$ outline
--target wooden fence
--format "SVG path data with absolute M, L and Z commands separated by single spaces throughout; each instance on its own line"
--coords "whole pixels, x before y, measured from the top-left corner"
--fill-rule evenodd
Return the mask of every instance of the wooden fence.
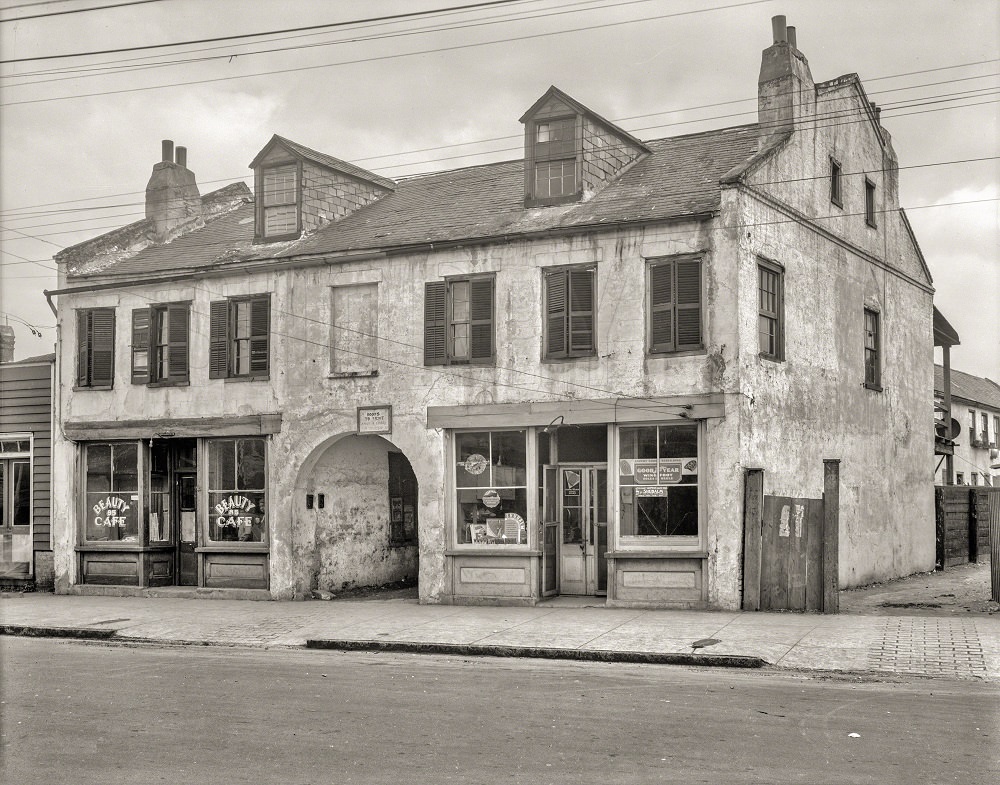
M 990 524 L 991 510 L 1000 507 L 1000 488 L 977 486 L 936 486 L 935 492 L 937 548 L 936 559 L 938 570 L 962 564 L 984 560 L 990 555 Z

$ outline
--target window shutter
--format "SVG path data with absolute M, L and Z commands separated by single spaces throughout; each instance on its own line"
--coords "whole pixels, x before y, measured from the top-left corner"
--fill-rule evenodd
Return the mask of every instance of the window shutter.
M 431 365 L 445 364 L 447 358 L 446 352 L 447 290 L 447 283 L 443 281 L 434 281 L 425 283 L 424 345 L 424 365 Z
M 566 270 L 553 272 L 546 274 L 546 356 L 552 358 L 565 357 L 567 353 L 567 315 L 568 305 L 567 301 L 568 275 Z
M 702 343 L 701 316 L 701 262 L 697 260 L 676 262 L 676 348 L 680 350 L 701 348 Z
M 132 356 L 131 379 L 132 384 L 148 384 L 150 380 L 149 363 L 150 333 L 150 323 L 151 315 L 149 307 L 132 310 Z
M 674 262 L 651 265 L 649 277 L 650 329 L 650 351 L 669 351 L 674 349 L 673 323 L 674 317 L 673 282 Z
M 77 310 L 77 363 L 76 386 L 81 387 L 88 385 L 89 371 L 89 344 L 90 336 L 88 310 Z
M 594 320 L 595 278 L 596 274 L 594 270 L 570 270 L 569 275 L 570 303 L 570 319 L 569 352 L 574 353 L 588 353 L 594 351 Z
M 267 375 L 269 371 L 269 314 L 270 296 L 265 296 L 252 301 L 250 308 L 250 328 L 251 332 L 250 349 L 250 361 L 249 366 L 251 375 Z
M 98 309 L 91 312 L 92 320 L 91 351 L 92 358 L 91 377 L 91 386 L 113 386 L 114 364 L 114 325 L 115 311 L 110 309 Z
M 228 341 L 228 327 L 229 305 L 228 300 L 210 302 L 209 379 L 226 378 L 229 374 Z
M 491 360 L 493 356 L 494 332 L 493 318 L 494 304 L 494 278 L 474 279 L 470 281 L 470 328 L 471 336 L 470 361 L 485 360 Z
M 167 309 L 169 332 L 167 351 L 168 357 L 169 381 L 186 382 L 189 376 L 189 326 L 188 322 L 189 314 L 189 306 L 185 304 L 171 304 Z

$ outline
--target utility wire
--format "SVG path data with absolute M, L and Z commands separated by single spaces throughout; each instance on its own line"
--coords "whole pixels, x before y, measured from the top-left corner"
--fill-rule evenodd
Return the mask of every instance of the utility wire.
M 57 11 L 0 19 L 0 23 L 17 22 L 21 21 L 96 11 L 109 10 L 129 6 L 140 5 L 165 1 L 163 0 L 127 0 L 129 1 L 111 5 L 95 6 L 95 7 Z M 5 13 L 13 9 L 21 7 L 31 7 L 50 4 L 43 2 L 10 6 L 0 9 L 0 13 Z M 66 0 L 53 0 L 53 2 L 63 2 Z

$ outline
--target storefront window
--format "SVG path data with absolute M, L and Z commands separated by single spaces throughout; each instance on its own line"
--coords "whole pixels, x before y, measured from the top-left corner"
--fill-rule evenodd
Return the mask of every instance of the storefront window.
M 266 526 L 265 487 L 265 440 L 256 438 L 216 440 L 208 442 L 209 474 L 209 516 L 208 537 L 213 541 L 263 542 Z
M 694 537 L 698 535 L 698 426 L 693 424 L 620 428 L 619 434 L 619 482 L 621 502 L 620 535 L 627 537 L 656 537 L 677 536 Z
M 455 481 L 457 500 L 457 543 L 481 546 L 523 545 L 527 543 L 527 504 L 526 431 L 506 431 L 458 433 L 455 437 L 456 464 Z
M 138 445 L 134 443 L 106 443 L 88 444 L 86 448 L 86 499 L 87 503 L 86 528 L 86 539 L 92 541 L 119 541 L 138 542 L 139 503 L 138 484 Z

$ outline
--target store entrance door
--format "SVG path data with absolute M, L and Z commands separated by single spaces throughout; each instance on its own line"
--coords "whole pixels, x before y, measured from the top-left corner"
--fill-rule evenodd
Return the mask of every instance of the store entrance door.
M 559 535 L 557 539 L 559 552 L 559 593 L 571 595 L 601 595 L 607 592 L 607 465 L 559 465 L 558 506 Z
M 196 533 L 197 481 L 197 443 L 195 439 L 163 439 L 152 442 L 150 450 L 149 495 L 149 541 L 159 549 L 169 545 L 172 552 L 168 557 L 174 569 L 164 571 L 163 577 L 173 584 L 187 586 L 197 585 Z
M 177 585 L 193 586 L 198 584 L 196 546 L 196 521 L 197 477 L 196 470 L 177 468 L 174 477 L 175 508 L 177 519 L 172 529 L 178 533 L 177 552 Z

